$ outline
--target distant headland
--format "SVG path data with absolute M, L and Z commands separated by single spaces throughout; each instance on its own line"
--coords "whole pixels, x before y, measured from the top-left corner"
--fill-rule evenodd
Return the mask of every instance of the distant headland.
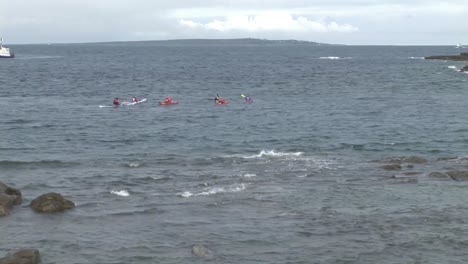
M 289 39 L 291 40 L 274 40 L 251 38 L 239 38 L 237 39 L 184 39 L 162 40 L 135 41 L 122 41 L 110 42 L 88 43 L 91 44 L 128 44 L 128 43 L 144 45 L 179 45 L 187 46 L 194 45 L 192 46 L 204 45 L 209 46 L 211 45 L 216 46 L 243 45 L 250 45 L 269 46 L 292 45 L 309 45 L 307 46 L 338 45 L 336 44 L 331 44 L 308 41 Z

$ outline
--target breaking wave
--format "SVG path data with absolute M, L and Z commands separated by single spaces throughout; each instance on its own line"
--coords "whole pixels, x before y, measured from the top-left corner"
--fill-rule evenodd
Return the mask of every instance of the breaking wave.
M 217 194 L 222 193 L 231 193 L 238 192 L 242 191 L 246 189 L 246 185 L 242 183 L 243 184 L 236 184 L 226 187 L 217 187 L 219 186 L 204 188 L 201 192 L 195 193 L 193 193 L 189 191 L 186 191 L 176 194 L 181 197 L 186 198 L 194 196 L 208 196 Z

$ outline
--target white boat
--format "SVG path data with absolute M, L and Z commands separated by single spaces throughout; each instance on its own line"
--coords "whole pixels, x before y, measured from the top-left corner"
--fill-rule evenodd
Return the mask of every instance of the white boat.
M 3 47 L 2 41 L 3 43 L 3 38 L 0 38 L 0 58 L 14 58 L 14 53 L 10 52 L 10 49 L 4 46 Z

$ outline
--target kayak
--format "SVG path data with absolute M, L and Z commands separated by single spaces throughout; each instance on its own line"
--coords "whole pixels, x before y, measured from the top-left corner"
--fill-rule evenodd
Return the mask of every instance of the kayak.
M 180 102 L 178 101 L 172 101 L 170 102 L 159 102 L 160 105 L 172 105 L 177 104 Z
M 228 103 L 228 101 L 226 100 L 221 100 L 214 103 L 217 105 L 223 105 Z
M 144 98 L 142 99 L 137 102 L 122 102 L 121 105 L 125 105 L 127 106 L 139 104 L 144 102 L 148 99 Z

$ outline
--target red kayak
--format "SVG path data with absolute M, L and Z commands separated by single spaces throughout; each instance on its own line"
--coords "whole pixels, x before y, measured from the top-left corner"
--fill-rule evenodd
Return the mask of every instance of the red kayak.
M 159 102 L 160 105 L 172 105 L 180 103 L 177 101 L 171 101 L 169 102 Z
M 224 99 L 223 99 L 216 101 L 215 104 L 218 105 L 223 105 L 228 103 L 228 101 Z

